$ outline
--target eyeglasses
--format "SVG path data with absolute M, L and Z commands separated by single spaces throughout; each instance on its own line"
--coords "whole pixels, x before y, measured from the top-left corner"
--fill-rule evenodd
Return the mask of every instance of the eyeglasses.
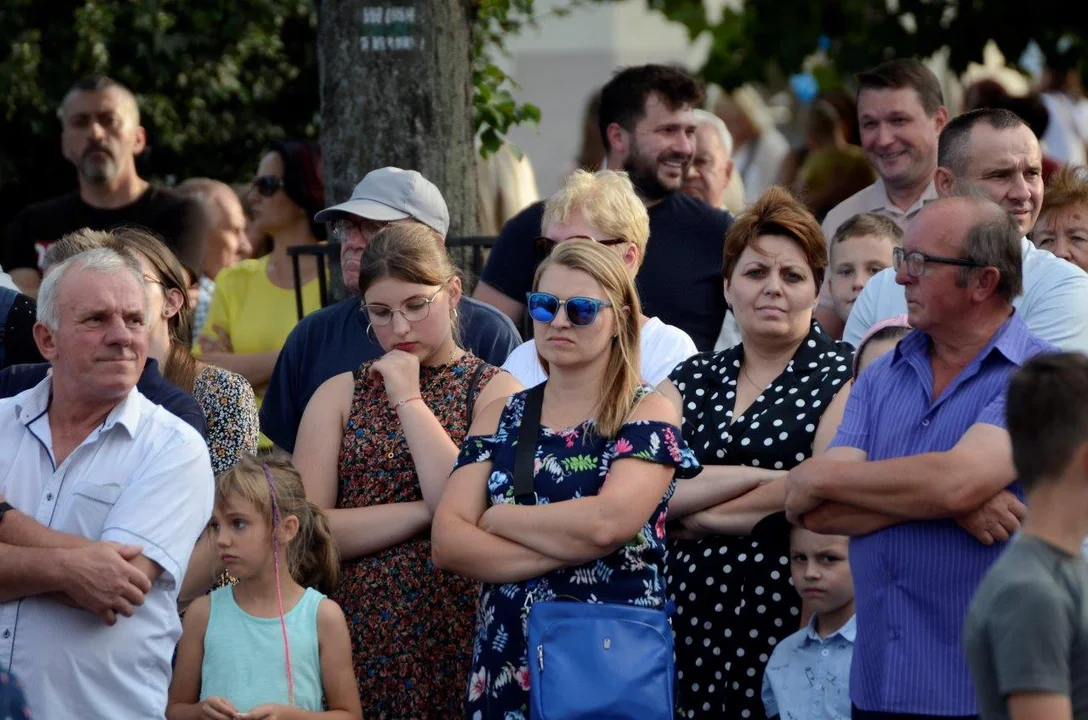
M 894 269 L 898 272 L 905 263 L 908 274 L 913 277 L 922 277 L 927 263 L 951 265 L 955 266 L 977 268 L 987 267 L 984 263 L 971 260 L 930 255 L 917 251 L 908 253 L 902 248 L 894 248 L 892 257 Z
M 414 298 L 406 302 L 403 307 L 395 309 L 383 304 L 365 304 L 361 307 L 367 314 L 372 324 L 376 326 L 387 326 L 393 322 L 394 315 L 399 313 L 409 323 L 419 322 L 427 318 L 432 304 L 442 291 L 441 287 L 436 293 L 429 298 Z
M 283 180 L 278 177 L 270 175 L 258 176 L 253 180 L 252 185 L 262 197 L 270 197 L 276 194 L 283 186 Z
M 613 307 L 610 302 L 587 297 L 572 297 L 565 300 L 561 300 L 552 294 L 540 292 L 529 292 L 527 296 L 528 312 L 534 321 L 548 324 L 554 321 L 559 311 L 560 307 L 565 306 L 568 320 L 574 326 L 588 326 L 594 322 L 600 309 Z
M 388 222 L 377 221 L 365 218 L 356 218 L 340 217 L 329 223 L 329 234 L 336 242 L 343 243 L 354 233 L 360 234 L 365 240 L 371 238 L 387 226 Z
M 614 246 L 628 243 L 629 241 L 623 238 L 613 238 L 597 240 L 591 237 L 583 235 L 576 235 L 565 238 L 562 242 L 543 236 L 539 237 L 534 240 L 534 248 L 538 263 L 547 258 L 559 243 L 571 240 L 579 240 L 592 242 L 596 242 L 605 246 Z

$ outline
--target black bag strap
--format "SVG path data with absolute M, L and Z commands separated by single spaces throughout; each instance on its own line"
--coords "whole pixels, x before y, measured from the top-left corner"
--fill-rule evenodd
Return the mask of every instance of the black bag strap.
M 534 476 L 535 450 L 539 433 L 545 382 L 527 391 L 524 409 L 518 430 L 514 464 L 513 485 L 516 504 L 536 504 Z
M 466 414 L 468 425 L 472 425 L 474 409 L 478 394 L 478 388 L 479 382 L 483 373 L 488 366 L 486 362 L 481 361 L 478 365 L 471 378 L 467 392 L 466 403 Z

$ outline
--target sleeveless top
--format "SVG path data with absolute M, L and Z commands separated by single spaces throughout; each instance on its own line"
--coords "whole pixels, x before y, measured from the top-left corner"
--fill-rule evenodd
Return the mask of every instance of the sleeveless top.
M 345 612 L 352 641 L 353 661 L 365 718 L 442 720 L 459 717 L 463 681 L 468 674 L 477 583 L 433 567 L 429 531 L 396 545 L 344 563 L 340 585 L 332 595 Z M 340 484 L 336 508 L 352 508 L 423 500 L 415 465 L 396 410 L 392 410 L 383 385 L 369 382 L 371 361 L 354 371 L 355 382 L 352 401 L 339 456 Z M 468 430 L 477 397 L 499 370 L 467 352 L 463 357 L 445 365 L 420 367 L 420 395 L 456 446 L 460 446 Z
M 246 613 L 235 602 L 232 585 L 213 591 L 210 596 L 210 611 L 204 641 L 204 653 L 201 670 L 200 701 L 214 696 L 225 697 L 241 712 L 247 712 L 264 703 L 288 705 L 288 689 L 283 637 L 279 618 L 259 618 Z M 290 648 L 296 708 L 311 711 L 322 711 L 323 686 L 320 662 L 317 623 L 318 606 L 325 595 L 308 587 L 295 606 L 285 613 Z

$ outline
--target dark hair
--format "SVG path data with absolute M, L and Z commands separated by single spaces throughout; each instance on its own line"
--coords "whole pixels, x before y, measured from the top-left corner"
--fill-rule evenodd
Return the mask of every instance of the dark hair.
M 71 96 L 77 92 L 101 92 L 113 88 L 117 88 L 131 100 L 135 113 L 137 124 L 139 123 L 139 106 L 135 95 L 127 86 L 104 74 L 95 74 L 78 79 L 68 90 L 65 94 L 58 110 L 58 116 L 63 118 L 63 110 Z
M 789 237 L 799 245 L 813 273 L 816 292 L 820 290 L 828 263 L 827 243 L 820 226 L 810 211 L 784 188 L 779 186 L 771 186 L 744 212 L 735 220 L 726 233 L 723 256 L 723 277 L 728 280 L 732 275 L 745 248 L 762 235 L 774 234 Z
M 313 236 L 319 240 L 326 239 L 326 228 L 324 223 L 315 222 L 314 216 L 325 207 L 325 191 L 323 177 L 323 167 L 321 149 L 315 144 L 304 140 L 282 139 L 271 143 L 270 149 L 281 157 L 284 167 L 283 186 L 285 194 L 306 213 Z
M 968 230 L 962 242 L 964 257 L 987 267 L 993 267 L 999 271 L 1000 277 L 994 293 L 1009 303 L 1023 291 L 1022 253 L 1020 247 L 1021 232 L 1017 223 L 995 203 L 987 201 L 975 201 L 990 207 L 991 212 L 987 212 L 987 217 L 973 224 Z M 961 268 L 958 279 L 959 287 L 965 287 L 973 268 Z
M 855 351 L 852 366 L 852 374 L 856 378 L 861 370 L 861 365 L 864 359 L 865 352 L 870 348 L 873 342 L 897 341 L 909 335 L 913 330 L 904 319 L 903 324 L 888 324 L 863 337 Z
M 608 126 L 615 123 L 632 133 L 635 126 L 645 115 L 646 102 L 651 94 L 657 94 L 671 111 L 686 105 L 694 107 L 701 105 L 705 97 L 702 84 L 681 67 L 667 65 L 649 64 L 624 69 L 616 73 L 613 77 L 601 90 L 598 121 L 602 142 L 606 152 L 610 149 L 607 131 Z
M 949 121 L 940 133 L 938 144 L 938 166 L 945 168 L 958 176 L 965 172 L 969 161 L 968 145 L 973 127 L 980 122 L 984 122 L 995 130 L 1004 130 L 1013 129 L 1021 126 L 1028 127 L 1024 120 L 1010 110 L 999 108 L 981 108 L 961 114 Z
M 1088 357 L 1079 353 L 1059 353 L 1034 357 L 1012 375 L 1007 395 L 1006 421 L 1011 440 L 1013 460 L 1019 481 L 1027 492 L 1045 481 L 1057 479 L 1069 464 L 1076 449 L 1088 440 L 1088 405 L 1079 400 L 1088 396 Z
M 938 78 L 921 62 L 912 58 L 897 58 L 882 63 L 867 71 L 859 73 L 856 77 L 858 85 L 858 99 L 865 89 L 887 89 L 894 90 L 906 88 L 914 89 L 926 114 L 931 118 L 944 103 L 943 93 Z
M 1025 96 L 1012 96 L 1001 83 L 992 79 L 982 79 L 969 86 L 965 94 L 965 112 L 980 109 L 988 108 L 1009 110 L 1019 116 L 1030 127 L 1037 137 L 1042 138 L 1049 126 L 1049 113 L 1039 94 L 1035 92 Z

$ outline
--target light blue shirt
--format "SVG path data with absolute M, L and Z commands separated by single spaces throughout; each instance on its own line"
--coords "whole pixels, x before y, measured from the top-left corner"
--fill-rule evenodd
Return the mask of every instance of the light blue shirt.
M 1025 238 L 1021 238 L 1023 293 L 1012 302 L 1031 333 L 1067 352 L 1088 353 L 1088 274 L 1073 264 L 1037 248 Z M 896 271 L 889 267 L 872 277 L 856 300 L 845 328 L 843 340 L 856 347 L 870 328 L 878 322 L 907 312 L 904 287 L 895 283 Z
M 856 622 L 853 616 L 837 631 L 826 638 L 820 638 L 815 628 L 816 618 L 814 614 L 807 627 L 791 635 L 780 642 L 769 659 L 763 679 L 762 698 L 768 717 L 779 716 L 784 720 L 845 720 L 851 717 L 851 704 L 849 686 L 854 641 L 856 636 Z
M 240 608 L 234 598 L 232 585 L 215 590 L 210 597 L 210 612 L 204 640 L 200 697 L 201 701 L 213 696 L 226 697 L 241 712 L 245 713 L 263 704 L 289 704 L 289 698 L 284 640 L 279 617 L 265 618 L 252 616 Z M 284 614 L 289 642 L 295 707 L 314 712 L 322 711 L 323 688 L 317 622 L 318 607 L 325 596 L 308 587 L 297 603 Z

